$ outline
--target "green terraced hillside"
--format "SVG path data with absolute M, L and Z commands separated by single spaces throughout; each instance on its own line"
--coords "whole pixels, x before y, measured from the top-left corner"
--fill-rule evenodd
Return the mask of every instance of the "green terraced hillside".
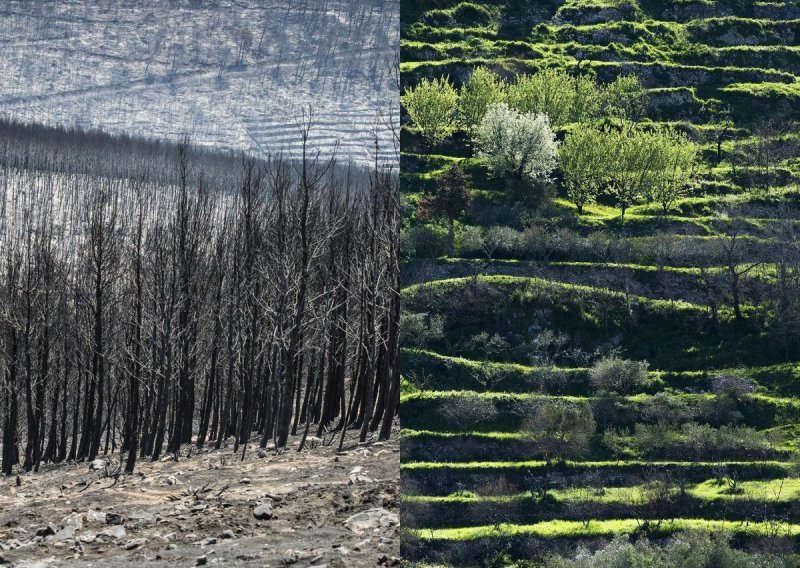
M 401 3 L 402 164 L 402 556 L 413 566 L 618 566 L 611 559 L 635 557 L 645 566 L 800 566 L 800 1 L 678 0 L 418 0 Z M 553 131 L 556 165 L 543 176 L 519 160 L 526 138 L 516 138 L 500 157 L 487 149 L 499 133 L 485 126 L 494 113 L 508 112 L 520 124 L 543 113 Z M 653 166 L 655 152 L 631 176 L 619 156 L 661 136 L 690 157 L 679 166 Z M 582 170 L 568 164 L 570 143 L 575 142 L 577 160 L 598 156 Z M 598 150 L 574 141 L 592 135 Z M 574 559 L 581 548 L 590 550 L 580 561 Z

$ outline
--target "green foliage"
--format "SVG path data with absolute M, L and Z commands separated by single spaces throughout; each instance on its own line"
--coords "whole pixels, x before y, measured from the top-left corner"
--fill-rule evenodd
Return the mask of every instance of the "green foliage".
M 457 93 L 446 76 L 431 80 L 424 80 L 415 87 L 406 89 L 401 97 L 401 102 L 405 108 L 411 120 L 429 144 L 439 143 L 454 132 L 456 127 L 455 118 L 458 97 Z
M 637 76 L 632 74 L 619 76 L 605 88 L 603 95 L 603 115 L 636 122 L 641 119 L 646 113 L 648 102 L 647 93 Z
M 595 432 L 595 423 L 590 405 L 585 403 L 581 404 L 569 403 L 562 401 L 555 400 L 534 406 L 530 414 L 523 419 L 522 430 L 523 437 L 531 442 L 536 449 L 545 459 L 574 457 L 584 455 L 590 446 L 591 439 Z
M 594 202 L 608 175 L 607 168 L 609 163 L 604 133 L 598 129 L 590 126 L 584 126 L 570 132 L 566 137 L 558 152 L 559 167 L 563 175 L 563 182 L 568 197 L 576 205 L 578 213 L 582 215 L 584 206 Z
M 508 86 L 508 102 L 511 107 L 522 113 L 529 112 L 546 115 L 554 127 L 560 127 L 568 123 L 588 120 L 596 116 L 600 105 L 600 91 L 592 80 L 586 77 L 575 78 L 558 69 L 548 68 L 531 75 L 525 74 L 519 76 Z
M 403 4 L 402 82 L 409 86 L 431 77 L 450 76 L 459 88 L 458 132 L 439 148 L 443 156 L 405 155 L 403 186 L 413 200 L 434 190 L 436 176 L 457 159 L 469 174 L 472 202 L 455 223 L 455 251 L 463 258 L 414 263 L 414 284 L 403 291 L 404 310 L 442 317 L 442 335 L 403 352 L 402 369 L 422 391 L 402 397 L 406 442 L 401 452 L 403 480 L 416 508 L 403 507 L 416 548 L 403 544 L 411 558 L 434 558 L 457 565 L 473 565 L 475 558 L 492 558 L 501 566 L 647 566 L 771 568 L 798 565 L 797 558 L 778 556 L 797 543 L 797 498 L 798 404 L 797 260 L 779 241 L 797 230 L 800 140 L 797 136 L 800 61 L 795 4 L 733 0 L 563 0 L 474 3 L 486 11 L 474 11 L 455 0 Z M 474 133 L 491 104 L 504 101 L 512 111 L 544 114 L 560 140 L 555 184 L 534 182 L 511 167 L 496 168 L 481 152 Z M 763 261 L 740 280 L 741 318 L 735 318 L 723 239 L 736 226 L 735 259 L 741 269 Z M 415 238 L 420 249 L 444 251 L 445 224 L 437 218 L 411 219 L 406 230 L 417 230 L 421 220 L 439 240 Z M 592 543 L 628 532 L 637 538 L 616 541 L 604 551 L 574 553 L 574 540 Z M 403 150 L 419 152 L 418 133 L 403 127 Z M 573 552 L 567 560 L 537 556 L 554 550 Z M 584 425 L 571 446 L 567 423 Z M 530 496 L 533 486 L 545 488 L 547 501 Z M 666 536 L 685 529 L 701 530 L 703 535 Z M 656 370 L 638 367 L 646 359 Z
M 647 380 L 647 374 L 648 366 L 647 362 L 632 361 L 612 356 L 600 360 L 589 370 L 589 379 L 593 387 L 599 390 L 624 395 L 629 393 Z
M 629 452 L 637 456 L 653 459 L 663 458 L 724 459 L 761 459 L 773 456 L 772 443 L 768 434 L 748 427 L 727 425 L 715 428 L 707 424 L 687 423 L 675 427 L 664 422 L 654 424 L 637 424 L 633 435 L 630 439 L 608 431 L 604 437 L 604 443 L 618 454 L 623 455 Z
M 460 88 L 458 104 L 459 115 L 462 126 L 468 130 L 475 128 L 483 119 L 489 107 L 493 104 L 504 102 L 506 95 L 506 84 L 493 72 L 481 66 L 476 68 L 472 73 L 469 80 Z
M 404 311 L 401 313 L 400 326 L 400 340 L 402 345 L 407 346 L 424 346 L 441 340 L 444 336 L 443 328 L 444 322 L 444 318 L 440 315 L 435 315 L 431 316 L 427 314 Z
M 605 131 L 604 140 L 609 153 L 608 170 L 608 193 L 614 197 L 621 213 L 620 218 L 624 221 L 625 211 L 645 196 L 649 188 L 653 187 L 659 176 L 658 164 L 660 135 L 655 132 L 638 130 L 631 124 L 626 124 L 620 129 L 610 129 Z
M 587 526 L 579 521 L 556 520 L 527 525 L 501 524 L 498 528 L 494 525 L 420 531 L 417 535 L 425 539 L 440 540 L 469 541 L 487 537 L 503 537 L 524 536 L 546 538 L 578 538 L 592 536 L 611 536 L 643 532 L 649 532 L 655 536 L 663 536 L 688 531 L 701 531 L 708 534 L 724 531 L 734 534 L 768 536 L 774 533 L 775 526 L 768 522 L 753 522 L 746 525 L 739 523 L 733 525 L 724 521 L 699 519 L 686 519 L 676 518 L 657 527 L 651 526 L 649 531 L 641 531 L 642 523 L 637 519 L 626 519 L 594 521 Z M 800 525 L 794 524 L 783 525 L 784 534 L 795 535 L 800 531 Z M 653 564 L 632 565 L 650 568 Z M 777 564 L 777 566 L 793 566 L 790 564 Z M 629 566 L 623 562 L 621 566 Z
M 782 557 L 769 554 L 753 554 L 732 548 L 730 535 L 720 532 L 685 532 L 674 537 L 663 547 L 651 543 L 645 538 L 632 543 L 628 536 L 618 536 L 607 546 L 593 553 L 581 549 L 572 559 L 553 555 L 547 560 L 546 565 L 553 568 L 610 568 L 615 567 L 636 568 L 649 568 L 655 566 L 661 566 L 673 568 L 716 568 L 720 567 L 733 568 L 788 568 L 796 566 L 796 561 L 789 557 Z
M 647 197 L 661 206 L 664 215 L 678 200 L 686 195 L 690 181 L 696 170 L 698 150 L 696 145 L 685 135 L 670 128 L 661 131 L 657 131 L 652 139 L 654 157 L 652 166 L 655 171 Z

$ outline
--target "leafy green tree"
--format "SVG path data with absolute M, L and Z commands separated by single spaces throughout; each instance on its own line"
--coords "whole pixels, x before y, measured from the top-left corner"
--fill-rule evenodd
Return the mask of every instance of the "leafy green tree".
M 606 115 L 637 122 L 645 115 L 648 104 L 648 97 L 647 92 L 636 75 L 630 74 L 619 76 L 605 88 L 603 110 Z
M 685 195 L 692 177 L 695 171 L 698 151 L 696 146 L 686 135 L 670 129 L 655 133 L 652 139 L 654 145 L 653 149 L 654 153 L 653 162 L 654 173 L 650 190 L 650 198 L 661 206 L 665 217 L 669 209 L 676 201 Z
M 440 175 L 436 179 L 436 193 L 427 193 L 419 200 L 418 215 L 423 218 L 440 217 L 446 218 L 448 222 L 448 255 L 453 258 L 455 246 L 455 232 L 454 225 L 455 221 L 464 211 L 468 207 L 470 199 L 468 188 L 468 179 L 463 169 L 458 163 L 454 163 Z
M 511 108 L 504 103 L 490 105 L 482 121 L 475 130 L 474 139 L 478 156 L 485 162 L 495 175 L 511 177 L 533 181 L 543 181 L 548 179 L 556 164 L 557 143 L 547 117 L 543 114 L 521 113 Z
M 633 125 L 629 124 L 618 130 L 609 130 L 605 132 L 606 146 L 609 152 L 608 169 L 608 191 L 616 200 L 621 213 L 620 220 L 623 224 L 626 210 L 646 195 L 656 176 L 657 146 L 657 133 L 639 131 Z
M 439 143 L 452 134 L 456 130 L 455 116 L 458 99 L 458 94 L 446 76 L 432 80 L 424 79 L 415 87 L 405 89 L 401 101 L 413 123 L 429 144 Z
M 602 100 L 602 91 L 592 77 L 581 75 L 574 79 L 574 93 L 570 111 L 570 122 L 584 122 L 592 120 L 596 118 L 600 115 Z
M 461 123 L 465 129 L 472 130 L 481 122 L 491 104 L 505 101 L 507 84 L 493 72 L 483 67 L 478 67 L 473 72 L 468 81 L 461 87 L 458 102 L 458 109 Z
M 575 85 L 575 79 L 561 70 L 555 69 L 545 69 L 531 75 L 525 74 L 518 76 L 516 81 L 508 87 L 508 105 L 521 113 L 533 113 L 546 115 L 553 126 L 558 127 L 570 121 L 572 117 L 572 110 L 576 92 Z
M 563 175 L 564 186 L 568 197 L 576 206 L 578 213 L 582 215 L 584 206 L 595 201 L 596 197 L 602 186 L 607 175 L 608 156 L 603 132 L 591 127 L 582 127 L 576 129 L 569 134 L 559 148 L 558 155 L 559 166 Z

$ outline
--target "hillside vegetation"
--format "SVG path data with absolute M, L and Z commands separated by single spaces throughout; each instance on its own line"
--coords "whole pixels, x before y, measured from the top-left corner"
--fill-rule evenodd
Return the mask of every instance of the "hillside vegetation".
M 800 425 L 800 2 L 608 0 L 488 1 L 403 1 L 401 12 L 403 255 L 402 371 L 402 514 L 404 558 L 417 563 L 490 566 L 597 566 L 620 565 L 720 566 L 798 566 L 800 543 L 798 440 Z

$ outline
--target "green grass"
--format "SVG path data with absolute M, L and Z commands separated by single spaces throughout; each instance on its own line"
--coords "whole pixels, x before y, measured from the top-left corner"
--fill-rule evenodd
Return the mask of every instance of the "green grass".
M 486 526 L 445 529 L 417 529 L 412 531 L 416 537 L 427 540 L 447 540 L 462 541 L 483 538 L 502 538 L 520 536 L 546 538 L 577 538 L 591 536 L 609 536 L 634 533 L 641 530 L 643 521 L 636 519 L 619 519 L 617 520 L 593 520 L 587 524 L 577 521 L 554 520 L 528 525 L 501 524 L 497 526 Z M 724 521 L 696 519 L 665 520 L 658 528 L 651 527 L 651 534 L 665 535 L 690 530 L 698 530 L 710 532 L 723 531 L 738 534 L 761 536 L 770 536 L 777 532 L 781 536 L 795 536 L 800 534 L 800 524 L 782 524 L 777 527 L 771 523 L 755 522 L 746 524 L 738 521 Z
M 710 479 L 701 483 L 688 484 L 685 488 L 687 494 L 702 500 L 711 501 L 719 500 L 732 502 L 746 500 L 786 503 L 800 500 L 800 478 L 787 478 L 785 479 L 742 481 L 737 484 L 738 492 L 732 493 L 727 483 L 720 484 L 716 479 Z M 649 489 L 647 485 L 620 487 L 552 489 L 547 494 L 559 502 L 582 502 L 589 501 L 601 503 L 638 504 L 643 502 Z M 523 492 L 510 495 L 480 495 L 471 490 L 444 496 L 414 495 L 403 495 L 400 501 L 411 503 L 447 504 L 451 503 L 464 504 L 483 502 L 501 505 L 532 500 L 530 492 Z
M 448 463 L 438 462 L 413 462 L 401 464 L 401 470 L 409 471 L 442 470 L 446 469 L 459 470 L 482 470 L 497 469 L 522 470 L 549 467 L 554 465 L 543 460 L 529 460 L 525 461 L 513 461 L 455 462 Z M 654 460 L 618 460 L 596 461 L 567 461 L 556 463 L 555 469 L 562 467 L 567 469 L 586 470 L 617 467 L 634 468 L 645 468 L 650 466 L 688 468 L 716 467 L 721 465 L 717 462 L 666 461 Z M 731 467 L 758 465 L 788 474 L 796 464 L 792 462 L 768 460 L 755 462 L 741 461 L 726 461 L 725 464 Z

